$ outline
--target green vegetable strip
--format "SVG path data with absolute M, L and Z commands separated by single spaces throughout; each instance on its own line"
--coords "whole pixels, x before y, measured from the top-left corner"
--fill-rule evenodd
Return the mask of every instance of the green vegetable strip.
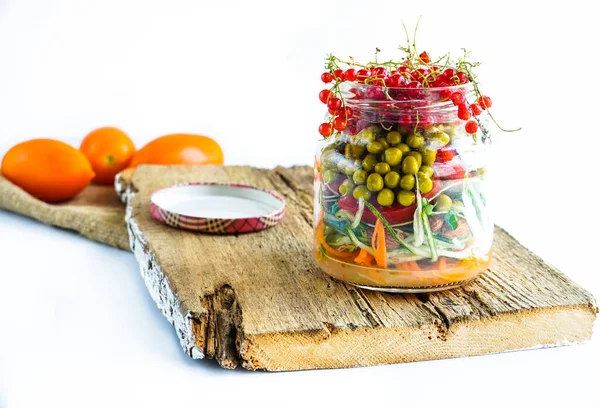
M 365 201 L 365 205 L 382 223 L 386 229 L 391 235 L 394 240 L 403 246 L 416 255 L 424 256 L 425 257 L 429 257 L 429 254 L 425 251 L 423 251 L 418 248 L 414 246 L 409 244 L 400 238 L 396 232 L 387 221 L 375 207 L 369 202 Z
M 363 215 L 364 209 L 364 199 L 360 198 L 362 199 L 359 199 L 359 207 L 357 212 L 351 225 L 353 229 L 356 229 L 359 225 L 361 221 Z
M 422 219 L 426 236 L 431 253 L 431 259 L 434 263 L 438 258 L 437 248 L 435 244 L 428 217 L 426 211 L 422 211 Z
M 335 217 L 338 218 L 345 218 L 349 220 L 351 222 L 353 222 L 355 218 L 354 216 L 355 215 L 350 212 L 346 210 L 340 210 L 335 213 Z
M 351 228 L 347 226 L 346 229 L 348 236 L 353 244 L 357 247 L 364 250 L 368 251 L 372 256 L 373 254 L 372 248 L 359 241 L 355 234 L 353 232 Z
M 416 193 L 417 207 L 413 219 L 414 223 L 413 227 L 414 235 L 414 244 L 418 247 L 422 245 L 424 241 L 424 231 L 422 223 L 422 219 L 421 215 L 423 210 L 422 205 L 421 195 L 419 189 L 419 183 L 417 175 L 415 175 L 416 188 L 415 186 Z

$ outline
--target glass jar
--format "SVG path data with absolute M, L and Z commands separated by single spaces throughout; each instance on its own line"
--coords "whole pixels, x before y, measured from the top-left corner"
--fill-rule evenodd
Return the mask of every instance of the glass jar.
M 326 273 L 339 280 L 364 288 L 392 292 L 428 292 L 456 287 L 472 280 L 485 271 L 491 262 L 494 225 L 486 195 L 487 157 L 491 140 L 487 126 L 488 112 L 470 118 L 470 134 L 465 129 L 466 121 L 458 118 L 458 109 L 450 99 L 463 96 L 471 102 L 476 98 L 470 84 L 443 88 L 393 88 L 353 83 L 342 83 L 341 90 L 345 105 L 353 110 L 346 131 L 336 133 L 320 142 L 316 153 L 315 174 L 314 253 L 318 264 Z M 473 132 L 474 122 L 478 129 Z

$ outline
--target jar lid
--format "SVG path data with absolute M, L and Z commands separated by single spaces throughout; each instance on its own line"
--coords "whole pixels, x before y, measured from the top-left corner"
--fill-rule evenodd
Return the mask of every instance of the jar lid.
M 187 183 L 165 188 L 154 192 L 150 199 L 150 212 L 152 217 L 158 221 L 175 228 L 214 234 L 234 234 L 258 231 L 278 224 L 283 219 L 285 212 L 285 202 L 274 193 L 251 186 L 238 184 L 198 183 Z

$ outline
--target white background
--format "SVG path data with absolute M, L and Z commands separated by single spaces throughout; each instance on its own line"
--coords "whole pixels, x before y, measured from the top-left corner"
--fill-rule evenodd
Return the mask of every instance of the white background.
M 377 45 L 389 57 L 404 40 L 401 19 L 410 26 L 423 14 L 417 43 L 433 53 L 470 48 L 475 59 L 485 63 L 478 69 L 484 92 L 493 97 L 495 116 L 507 127 L 523 127 L 520 133 L 494 133 L 495 200 L 498 224 L 596 295 L 600 297 L 600 270 L 598 258 L 598 201 L 596 173 L 600 143 L 598 112 L 600 91 L 597 14 L 583 1 L 545 2 L 543 6 L 527 8 L 526 2 L 412 1 L 266 1 L 0 0 L 0 156 L 15 142 L 34 137 L 59 138 L 77 145 L 84 135 L 97 126 L 116 125 L 129 133 L 139 146 L 159 135 L 181 131 L 208 134 L 223 144 L 227 164 L 277 165 L 310 164 L 324 110 L 317 98 L 325 53 L 369 59 Z M 191 361 L 181 352 L 175 334 L 146 293 L 133 256 L 5 212 L 0 214 L 0 407 L 74 406 L 179 406 L 219 401 L 226 406 L 240 400 L 323 406 L 330 403 L 403 405 L 488 406 L 600 406 L 598 387 L 600 359 L 600 333 L 587 345 L 462 359 L 369 368 L 272 374 L 222 370 L 210 361 Z

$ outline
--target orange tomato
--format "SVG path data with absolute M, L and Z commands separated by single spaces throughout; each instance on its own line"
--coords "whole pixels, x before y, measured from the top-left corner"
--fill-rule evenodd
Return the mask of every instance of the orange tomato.
M 113 127 L 103 127 L 93 131 L 86 136 L 83 140 L 80 147 L 81 152 L 88 158 L 96 175 L 93 181 L 99 184 L 112 184 L 116 174 L 128 167 L 135 151 L 135 146 L 129 137 L 122 131 Z
M 46 139 L 35 139 L 18 144 L 10 149 L 5 155 L 2 161 L 1 170 L 3 176 L 35 197 L 48 202 L 64 201 L 75 196 L 87 186 L 95 175 L 89 162 L 83 153 L 69 145 L 56 140 Z
M 157 138 L 136 152 L 131 162 L 131 167 L 135 167 L 141 164 L 160 164 L 164 165 L 175 164 L 223 164 L 223 153 L 221 148 L 217 142 L 210 138 L 205 136 L 188 134 L 172 134 Z

